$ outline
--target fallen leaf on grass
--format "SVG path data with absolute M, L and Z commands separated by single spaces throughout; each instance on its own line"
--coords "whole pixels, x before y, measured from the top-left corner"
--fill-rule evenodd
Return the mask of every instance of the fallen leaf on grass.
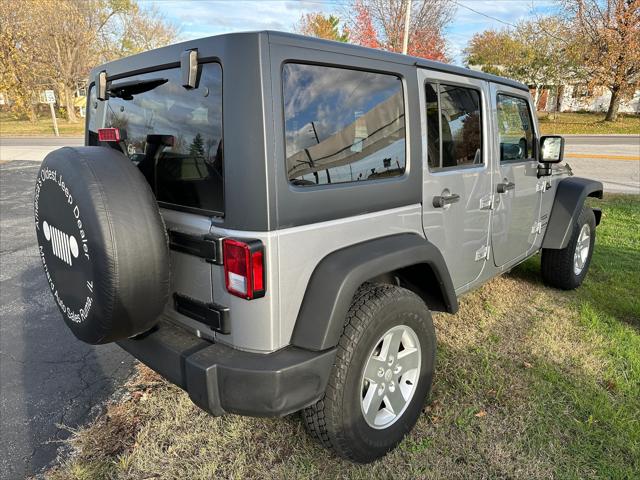
M 482 410 L 475 414 L 476 417 L 481 418 L 486 416 L 487 414 L 487 412 L 483 410 Z
M 143 397 L 144 393 L 144 392 L 138 390 L 131 393 L 131 398 L 132 396 L 133 400 L 138 400 Z

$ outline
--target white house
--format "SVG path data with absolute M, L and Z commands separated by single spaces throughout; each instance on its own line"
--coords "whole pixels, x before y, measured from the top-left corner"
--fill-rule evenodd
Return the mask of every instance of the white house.
M 551 112 L 555 111 L 566 112 L 588 111 L 589 112 L 606 112 L 609 106 L 611 96 L 611 92 L 608 88 L 601 86 L 590 88 L 585 84 L 574 84 L 560 86 L 560 101 L 558 105 L 556 94 L 556 88 L 552 86 L 546 86 L 542 88 L 540 93 L 537 107 L 538 111 L 546 111 Z M 620 113 L 640 114 L 640 90 L 636 90 L 633 97 L 620 101 L 619 108 Z

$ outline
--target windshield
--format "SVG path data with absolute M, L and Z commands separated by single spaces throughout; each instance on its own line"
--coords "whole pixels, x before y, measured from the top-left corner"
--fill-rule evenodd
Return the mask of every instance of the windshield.
M 222 70 L 218 63 L 208 63 L 199 66 L 199 81 L 196 89 L 187 89 L 181 85 L 181 73 L 179 68 L 151 72 L 113 81 L 108 85 L 109 99 L 103 102 L 96 101 L 92 87 L 89 103 L 89 144 L 99 145 L 97 128 L 119 128 L 122 142 L 108 145 L 121 149 L 141 171 L 151 186 L 159 203 L 172 207 L 203 210 L 219 215 L 224 212 L 223 185 L 222 98 Z

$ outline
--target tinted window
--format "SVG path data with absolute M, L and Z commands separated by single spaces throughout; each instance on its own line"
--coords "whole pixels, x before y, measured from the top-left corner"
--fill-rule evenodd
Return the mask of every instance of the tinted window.
M 289 180 L 296 185 L 332 184 L 390 177 L 402 175 L 405 169 L 405 119 L 402 84 L 401 79 L 393 75 L 322 66 L 295 64 L 290 63 L 283 66 L 283 88 L 286 150 L 286 167 Z
M 431 169 L 457 167 L 483 164 L 480 100 L 479 92 L 473 89 L 455 86 L 426 84 L 426 97 L 428 141 L 428 162 Z
M 182 86 L 180 69 L 162 70 L 113 81 L 108 86 L 111 93 L 105 104 L 105 127 L 117 127 L 126 137 L 123 146 L 124 151 L 143 173 L 152 187 L 158 201 L 177 206 L 196 208 L 219 213 L 223 211 L 222 72 L 219 63 L 200 65 L 201 71 L 198 87 L 194 89 L 187 89 Z M 96 122 L 90 117 L 97 112 L 90 108 L 89 129 L 96 129 Z M 137 83 L 137 87 L 127 86 Z
M 497 102 L 498 127 L 500 147 L 500 155 L 501 161 L 520 161 L 530 159 L 534 156 L 533 148 L 534 142 L 534 134 L 528 102 L 524 99 L 505 95 L 498 95 Z
M 431 169 L 435 169 L 440 168 L 440 126 L 439 115 L 438 92 L 438 86 L 433 84 L 426 84 L 426 103 L 427 125 L 427 130 L 428 146 L 427 150 L 428 158 L 428 164 Z

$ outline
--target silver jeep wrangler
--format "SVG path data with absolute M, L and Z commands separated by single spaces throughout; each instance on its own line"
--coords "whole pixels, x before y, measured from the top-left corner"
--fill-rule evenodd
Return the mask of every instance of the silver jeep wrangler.
M 40 253 L 48 282 L 66 323 L 80 340 L 95 344 L 114 342 L 188 392 L 193 402 L 214 415 L 284 416 L 300 410 L 310 433 L 341 456 L 360 462 L 373 461 L 395 447 L 416 422 L 431 388 L 437 344 L 430 311 L 457 312 L 459 297 L 540 252 L 544 282 L 564 290 L 579 287 L 589 268 L 600 211 L 584 206 L 586 196 L 602 198 L 602 183 L 571 176 L 570 168 L 562 166 L 563 138 L 540 135 L 527 86 L 510 80 L 433 61 L 272 31 L 223 35 L 170 46 L 96 67 L 91 76 L 85 147 L 59 149 L 45 158 L 36 183 L 35 216 Z

